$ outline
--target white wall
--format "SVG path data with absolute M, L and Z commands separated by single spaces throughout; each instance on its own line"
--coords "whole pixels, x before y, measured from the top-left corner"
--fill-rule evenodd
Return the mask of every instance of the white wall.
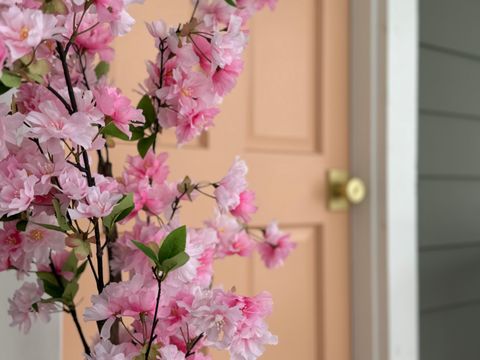
M 12 296 L 15 290 L 20 287 L 21 283 L 17 281 L 15 274 L 12 272 L 1 272 L 0 277 L 0 359 L 11 360 L 60 360 L 61 315 L 56 314 L 47 325 L 41 322 L 34 323 L 28 335 L 22 333 L 16 328 L 9 327 L 11 320 L 7 312 L 8 306 L 8 298 Z

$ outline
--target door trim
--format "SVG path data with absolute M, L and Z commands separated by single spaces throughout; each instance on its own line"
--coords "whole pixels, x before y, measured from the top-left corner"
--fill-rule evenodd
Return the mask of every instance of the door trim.
M 417 0 L 351 0 L 351 7 L 351 169 L 353 174 L 365 179 L 369 193 L 367 201 L 352 210 L 351 219 L 352 263 L 352 350 L 354 360 L 418 360 L 419 349 L 418 338 L 417 217 L 417 72 L 418 34 L 417 21 L 418 13 Z

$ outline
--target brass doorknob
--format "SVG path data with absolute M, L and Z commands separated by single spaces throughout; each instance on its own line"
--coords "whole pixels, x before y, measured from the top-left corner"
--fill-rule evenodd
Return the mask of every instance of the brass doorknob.
M 350 177 L 348 172 L 336 169 L 328 170 L 327 178 L 328 208 L 333 211 L 345 210 L 349 208 L 350 204 L 359 204 L 365 199 L 366 193 L 366 188 L 364 183 L 359 177 Z

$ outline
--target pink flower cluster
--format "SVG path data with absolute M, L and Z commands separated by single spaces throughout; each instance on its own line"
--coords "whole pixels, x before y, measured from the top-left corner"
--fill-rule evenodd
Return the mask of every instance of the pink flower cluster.
M 189 22 L 170 28 L 160 21 L 147 25 L 159 52 L 155 61 L 148 64 L 149 77 L 145 82 L 144 96 L 136 108 L 119 89 L 106 81 L 107 62 L 113 59 L 112 40 L 130 30 L 134 22 L 126 10 L 131 0 L 54 0 L 43 3 L 36 0 L 5 0 L 0 8 L 0 57 L 2 73 L 0 91 L 17 88 L 10 104 L 0 106 L 0 271 L 13 270 L 22 278 L 36 279 L 22 285 L 9 301 L 12 324 L 27 332 L 36 318 L 47 322 L 51 313 L 64 310 L 76 320 L 82 315 L 87 321 L 98 321 L 99 338 L 89 344 L 79 323 L 75 321 L 88 360 L 157 359 L 210 359 L 199 350 L 210 347 L 228 351 L 234 360 L 253 360 L 263 354 L 265 346 L 278 342 L 269 330 L 266 321 L 272 310 L 272 298 L 264 292 L 250 298 L 213 286 L 213 261 L 229 256 L 249 256 L 256 251 L 269 269 L 281 265 L 295 246 L 274 222 L 263 228 L 250 225 L 256 210 L 255 193 L 247 187 L 247 164 L 238 158 L 220 181 L 196 181 L 187 176 L 179 180 L 169 180 L 168 154 L 156 152 L 156 139 L 163 128 L 175 127 L 179 145 L 189 141 L 212 125 L 222 99 L 234 86 L 243 66 L 242 54 L 247 42 L 247 22 L 254 13 L 267 5 L 273 9 L 275 0 L 237 0 L 235 7 L 222 0 L 194 1 L 194 12 Z M 182 227 L 181 208 L 201 197 L 212 198 L 212 212 L 201 227 Z M 115 179 L 110 159 L 114 138 L 136 141 L 139 154 L 128 156 L 123 173 Z M 77 314 L 79 278 L 91 275 L 98 290 L 84 314 Z M 132 276 L 121 282 L 121 274 L 127 272 Z M 130 221 L 134 224 L 126 229 L 121 226 Z
M 156 61 L 148 63 L 149 78 L 145 82 L 146 91 L 155 99 L 155 106 L 160 126 L 164 128 L 175 127 L 178 143 L 182 144 L 189 141 L 213 125 L 213 119 L 219 112 L 218 107 L 224 96 L 232 90 L 243 68 L 242 54 L 247 43 L 248 31 L 245 26 L 250 17 L 267 4 L 272 8 L 276 1 L 243 0 L 237 2 L 237 7 L 230 6 L 223 0 L 199 1 L 197 15 L 188 22 L 179 27 L 168 28 L 161 20 L 148 25 L 150 33 L 155 39 L 155 44 L 159 51 Z
M 265 345 L 277 344 L 277 339 L 269 331 L 264 319 L 272 312 L 272 300 L 270 295 L 265 292 L 253 297 L 242 296 L 216 288 L 210 290 L 191 283 L 184 283 L 182 287 L 168 286 L 162 287 L 162 296 L 157 312 L 161 323 L 155 330 L 156 339 L 164 345 L 162 349 L 168 355 L 167 359 L 185 359 L 187 353 L 194 350 L 191 346 L 192 340 L 196 339 L 195 348 L 199 349 L 206 346 L 229 351 L 232 359 L 245 360 L 255 359 L 263 354 Z M 107 286 L 101 295 L 92 297 L 92 307 L 85 310 L 85 319 L 95 321 L 102 320 L 106 321 L 106 326 L 110 326 L 116 318 L 128 317 L 132 323 L 129 336 L 137 341 L 147 342 L 156 308 L 157 284 L 147 277 L 136 275 L 131 280 L 121 283 L 115 283 Z M 206 359 L 199 352 L 193 359 Z M 106 344 L 100 340 L 100 348 L 103 352 Z M 112 345 L 106 347 L 112 352 Z

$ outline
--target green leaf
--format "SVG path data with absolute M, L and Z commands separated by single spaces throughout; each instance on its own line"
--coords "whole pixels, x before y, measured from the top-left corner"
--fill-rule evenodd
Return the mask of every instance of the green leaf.
M 83 260 L 88 257 L 87 256 L 91 254 L 91 252 L 90 243 L 87 241 L 81 241 L 80 244 L 73 249 L 75 256 L 78 260 Z
M 37 223 L 34 222 L 35 225 L 41 226 L 47 229 L 64 233 L 67 232 L 60 227 L 56 225 L 47 224 Z
M 16 223 L 16 229 L 21 232 L 24 232 L 26 229 L 28 222 L 27 220 L 21 220 Z
M 161 265 L 164 272 L 167 273 L 180 267 L 187 263 L 189 259 L 189 255 L 185 252 L 181 252 L 171 258 L 164 260 Z
M 0 218 L 0 222 L 5 222 L 14 221 L 22 218 L 22 214 L 14 214 L 16 215 L 9 216 L 5 215 Z
M 37 277 L 43 282 L 43 286 L 46 293 L 52 297 L 54 298 L 58 298 L 62 297 L 63 291 L 62 286 L 59 285 L 57 280 L 53 273 L 47 272 L 37 272 Z
M 237 7 L 237 5 L 235 0 L 225 0 L 226 3 L 234 7 Z
M 68 304 L 73 304 L 73 301 L 79 289 L 79 286 L 77 281 L 73 281 L 68 283 L 62 295 L 62 299 L 63 298 L 65 303 Z
M 140 101 L 137 106 L 137 109 L 141 109 L 145 118 L 145 123 L 144 128 L 147 128 L 157 120 L 156 113 L 151 100 L 149 96 L 148 95 L 144 95 Z
M 1 82 L 0 83 L 0 95 L 2 95 L 10 90 L 11 88 L 8 87 Z
M 122 198 L 113 209 L 111 213 L 107 216 L 103 218 L 103 224 L 107 229 L 111 229 L 116 222 L 120 221 L 130 214 L 130 213 L 134 208 L 133 194 L 129 192 L 129 194 Z
M 97 65 L 94 70 L 96 75 L 97 79 L 99 79 L 103 76 L 107 75 L 109 71 L 110 67 L 110 64 L 104 61 L 100 61 Z
M 59 199 L 54 198 L 52 202 L 55 212 L 58 224 L 62 230 L 63 229 L 66 232 L 72 229 L 70 227 L 67 222 L 66 217 L 63 215 L 60 204 L 58 200 Z
M 142 349 L 139 355 L 136 356 L 132 359 L 134 360 L 155 360 L 157 359 L 159 355 L 158 346 L 157 344 L 152 344 L 150 349 L 150 353 L 149 354 L 148 359 L 145 359 L 147 350 L 148 344 L 145 344 Z
M 21 77 L 12 72 L 7 70 L 3 70 L 3 72 L 2 76 L 0 80 L 3 84 L 10 88 L 15 88 L 20 86 L 21 82 Z
M 143 243 L 133 240 L 132 241 L 137 248 L 141 251 L 154 262 L 154 264 L 158 266 L 159 264 L 156 254 L 153 249 Z
M 43 12 L 47 13 L 48 14 L 61 14 L 65 15 L 68 11 L 68 10 L 65 4 L 62 0 L 46 0 L 43 5 L 42 8 Z
M 165 260 L 170 259 L 176 256 L 176 255 L 185 251 L 186 243 L 186 237 L 187 233 L 186 230 L 186 226 L 182 226 L 169 233 L 161 245 L 160 249 L 158 253 L 158 261 L 162 264 Z
M 116 126 L 113 122 L 109 122 L 101 131 L 101 133 L 105 135 L 121 139 L 122 140 L 126 140 L 126 141 L 130 140 L 128 136 L 119 129 Z
M 49 63 L 45 60 L 37 60 L 30 64 L 28 68 L 29 74 L 33 74 L 43 76 L 47 74 L 49 72 L 50 68 Z
M 142 158 L 145 157 L 146 154 L 150 148 L 153 144 L 155 140 L 156 136 L 156 134 L 153 134 L 146 138 L 144 138 L 139 140 L 137 144 L 137 148 L 139 153 Z
M 88 260 L 86 260 L 79 266 L 75 274 L 75 278 L 78 279 L 79 279 L 81 275 L 84 271 L 85 270 L 88 263 Z
M 72 251 L 71 251 L 67 259 L 63 265 L 62 268 L 62 272 L 70 272 L 74 274 L 76 273 L 77 269 L 77 259 L 74 252 Z
M 130 131 L 132 132 L 131 141 L 136 141 L 143 138 L 144 136 L 144 129 L 142 126 L 138 127 L 136 127 L 132 125 L 130 125 Z

